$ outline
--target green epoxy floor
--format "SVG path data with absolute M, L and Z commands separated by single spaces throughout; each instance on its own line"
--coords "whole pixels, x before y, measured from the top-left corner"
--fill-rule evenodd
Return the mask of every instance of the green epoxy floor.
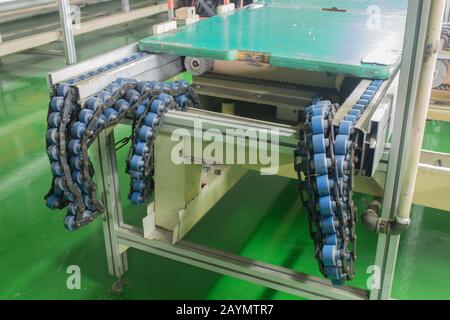
M 123 296 L 119 297 L 107 293 L 115 278 L 108 275 L 101 223 L 99 219 L 88 227 L 74 233 L 67 232 L 61 225 L 65 212 L 47 210 L 42 198 L 49 188 L 50 176 L 44 142 L 45 122 L 48 94 L 45 77 L 48 72 L 64 65 L 63 58 L 26 54 L 18 54 L 1 59 L 0 72 L 0 291 L 0 299 L 266 299 L 285 299 L 298 298 L 289 295 L 130 249 L 129 254 L 129 270 L 124 277 L 130 286 Z M 301 210 L 296 190 L 296 182 L 278 177 L 261 177 L 256 174 L 249 174 L 215 206 L 208 216 L 197 225 L 187 237 L 191 241 L 319 276 L 313 256 L 312 245 L 307 232 L 305 211 Z M 393 293 L 394 298 L 450 299 L 450 277 L 447 272 L 450 262 L 450 213 L 419 207 L 413 207 L 413 225 L 402 239 Z M 147 36 L 150 21 L 130 24 L 128 30 L 141 30 L 133 34 L 115 29 L 78 38 L 77 43 L 82 59 L 126 44 Z M 364 271 L 373 263 L 377 237 L 359 225 L 358 276 L 351 284 L 363 288 L 368 276 Z M 450 153 L 450 123 L 429 122 L 423 148 Z M 81 269 L 81 290 L 67 290 L 66 285 L 66 267 L 77 264 Z M 127 223 L 138 222 L 146 210 L 142 207 L 133 207 L 123 200 Z M 122 195 L 125 199 L 128 177 L 121 175 Z M 357 204 L 362 209 L 371 198 L 358 196 Z M 118 137 L 127 135 L 129 128 L 120 126 L 116 131 Z M 120 152 L 118 165 L 124 165 L 125 152 Z M 60 48 L 55 43 L 51 48 Z

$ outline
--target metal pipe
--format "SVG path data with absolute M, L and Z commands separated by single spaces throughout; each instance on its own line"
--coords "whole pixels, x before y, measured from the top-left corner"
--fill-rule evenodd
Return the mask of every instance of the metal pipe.
M 168 20 L 173 20 L 175 17 L 174 0 L 167 0 L 168 12 Z
M 425 48 L 424 59 L 421 68 L 421 74 L 419 80 L 415 108 L 413 112 L 412 124 L 409 136 L 410 136 L 407 155 L 405 161 L 405 169 L 404 174 L 401 180 L 401 189 L 396 219 L 400 224 L 409 223 L 413 196 L 415 187 L 418 167 L 419 163 L 430 100 L 433 80 L 439 50 L 441 29 L 446 2 L 445 0 L 433 0 L 431 6 L 429 20 L 425 42 Z
M 446 23 L 448 23 L 450 20 L 450 0 L 446 0 L 446 4 L 444 16 L 444 20 L 442 20 Z
M 130 7 L 129 0 L 122 0 L 122 11 L 124 12 L 128 12 L 130 11 Z
M 75 36 L 95 31 L 120 24 L 126 23 L 167 11 L 167 6 L 164 2 L 159 4 L 133 10 L 127 13 L 120 13 L 105 17 L 94 19 L 83 23 L 73 30 Z M 40 46 L 56 41 L 60 40 L 62 31 L 58 29 L 51 31 L 45 32 L 13 40 L 3 42 L 0 46 L 0 57 L 19 52 Z
M 0 3 L 0 12 L 11 11 L 22 9 L 39 6 L 42 5 L 46 5 L 51 4 L 56 5 L 55 0 L 31 0 L 25 1 L 21 0 L 23 1 L 12 1 L 4 3 Z
M 422 63 L 420 67 L 420 76 L 418 80 L 417 94 L 412 99 L 414 108 L 412 111 L 411 126 L 408 130 L 409 134 L 408 146 L 405 151 L 404 171 L 400 178 L 399 196 L 396 214 L 394 219 L 382 219 L 378 214 L 382 205 L 375 201 L 370 204 L 363 216 L 363 220 L 366 226 L 371 230 L 376 232 L 393 236 L 400 235 L 410 225 L 410 214 L 416 181 L 428 111 L 437 58 L 440 48 L 440 37 L 443 18 L 446 2 L 445 0 L 436 0 L 431 2 L 425 39 Z
M 58 0 L 60 20 L 63 33 L 64 47 L 65 49 L 66 61 L 69 65 L 77 62 L 76 51 L 75 46 L 73 29 L 71 16 L 71 12 L 69 0 Z

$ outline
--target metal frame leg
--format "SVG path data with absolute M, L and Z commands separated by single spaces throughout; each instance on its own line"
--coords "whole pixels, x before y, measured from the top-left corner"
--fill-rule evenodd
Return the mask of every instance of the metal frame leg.
M 120 246 L 117 239 L 117 231 L 123 222 L 122 207 L 120 202 L 119 181 L 115 147 L 114 130 L 106 132 L 101 132 L 96 143 L 96 160 L 99 190 L 101 195 L 102 201 L 105 207 L 105 213 L 103 219 L 103 225 L 109 272 L 110 274 L 120 278 L 128 270 L 128 266 L 126 248 Z
M 130 7 L 129 0 L 122 0 L 122 11 L 124 12 L 128 12 L 130 11 Z
M 405 38 L 406 38 L 400 77 L 398 97 L 394 122 L 393 140 L 391 146 L 389 165 L 385 188 L 382 219 L 392 219 L 396 216 L 401 187 L 401 179 L 404 169 L 403 162 L 407 154 L 409 134 L 411 127 L 413 111 L 415 106 L 415 100 L 419 79 L 425 48 L 425 38 L 427 30 L 431 5 L 431 1 L 419 0 L 409 0 Z M 380 287 L 371 289 L 370 299 L 390 300 L 397 257 L 400 236 L 393 236 L 379 235 L 375 265 L 379 268 L 380 282 Z
M 77 58 L 76 53 L 74 37 L 71 15 L 70 3 L 69 0 L 58 0 L 60 20 L 61 26 L 63 33 L 63 38 L 65 51 L 66 61 L 69 65 L 77 62 Z

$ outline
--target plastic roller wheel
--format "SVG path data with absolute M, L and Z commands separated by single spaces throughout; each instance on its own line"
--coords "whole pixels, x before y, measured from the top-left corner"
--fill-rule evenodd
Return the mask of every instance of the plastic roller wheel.
M 50 114 L 48 118 L 48 125 L 52 128 L 59 128 L 62 117 L 61 119 L 61 113 L 59 112 L 54 112 Z

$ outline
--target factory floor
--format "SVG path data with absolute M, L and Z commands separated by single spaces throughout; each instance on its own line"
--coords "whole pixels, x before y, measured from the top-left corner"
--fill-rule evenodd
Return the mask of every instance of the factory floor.
M 0 299 L 292 299 L 296 297 L 148 254 L 133 249 L 129 250 L 129 270 L 123 278 L 129 285 L 120 297 L 108 292 L 115 279 L 108 274 L 101 220 L 97 219 L 93 224 L 74 233 L 64 230 L 62 222 L 65 212 L 47 210 L 42 197 L 48 190 L 51 176 L 45 149 L 46 111 L 49 96 L 46 81 L 46 73 L 64 66 L 64 59 L 60 56 L 24 53 L 2 58 L 0 67 Z M 299 203 L 296 182 L 281 177 L 262 177 L 251 172 L 239 182 L 188 235 L 188 240 L 219 249 L 319 276 L 307 230 L 306 213 Z M 412 214 L 412 226 L 402 237 L 392 296 L 397 299 L 450 299 L 450 278 L 448 271 L 450 260 L 450 213 L 414 206 Z M 114 28 L 77 38 L 78 55 L 80 60 L 133 42 L 148 35 L 150 20 L 142 20 L 129 25 L 127 29 Z M 351 284 L 364 289 L 368 275 L 366 269 L 374 263 L 377 237 L 358 224 L 359 231 L 357 277 Z M 450 123 L 428 122 L 424 148 L 441 152 L 450 152 Z M 66 268 L 72 265 L 80 266 L 81 273 L 81 290 L 68 290 L 66 286 L 67 275 Z M 137 223 L 145 211 L 144 207 L 133 207 L 124 199 L 123 204 L 126 222 Z M 371 199 L 365 196 L 357 196 L 357 205 L 361 210 Z M 121 175 L 122 197 L 126 196 L 127 176 Z M 129 128 L 119 127 L 116 131 L 118 137 L 127 135 Z M 121 151 L 118 157 L 119 164 L 123 165 L 125 153 Z M 60 44 L 54 44 L 43 49 L 60 49 Z

